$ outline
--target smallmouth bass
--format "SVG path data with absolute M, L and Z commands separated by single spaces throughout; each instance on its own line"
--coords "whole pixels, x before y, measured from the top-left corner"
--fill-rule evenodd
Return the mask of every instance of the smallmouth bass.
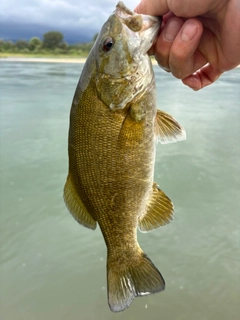
M 137 14 L 129 10 L 123 3 L 119 1 L 115 11 L 103 26 L 86 62 L 74 95 L 70 116 L 69 141 L 69 171 L 64 190 L 64 200 L 73 217 L 82 225 L 94 230 L 98 224 L 102 232 L 107 248 L 107 267 L 108 301 L 111 311 L 116 312 L 125 310 L 135 297 L 163 291 L 166 285 L 161 274 L 139 246 L 137 239 L 137 227 L 143 231 L 148 231 L 171 222 L 173 214 L 173 204 L 153 180 L 156 140 L 165 143 L 184 140 L 186 136 L 183 128 L 176 120 L 166 113 L 156 109 L 156 92 L 154 75 L 150 59 L 147 53 L 158 34 L 161 22 L 160 18 Z

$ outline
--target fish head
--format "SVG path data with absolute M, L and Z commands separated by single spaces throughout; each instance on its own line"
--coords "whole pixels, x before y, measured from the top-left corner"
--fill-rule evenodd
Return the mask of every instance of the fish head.
M 147 53 L 153 44 L 159 30 L 161 22 L 161 18 L 146 15 L 138 14 L 130 10 L 121 2 L 119 2 L 114 13 L 109 18 L 103 26 L 95 43 L 93 49 L 94 58 L 96 62 L 96 87 L 99 99 L 101 100 L 112 110 L 122 109 L 138 95 L 144 92 L 152 81 L 153 73 L 150 59 Z

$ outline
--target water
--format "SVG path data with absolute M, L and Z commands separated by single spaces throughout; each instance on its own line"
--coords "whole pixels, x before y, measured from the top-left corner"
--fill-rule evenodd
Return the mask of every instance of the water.
M 236 69 L 223 75 L 217 83 L 196 93 L 156 67 L 158 106 L 173 115 L 187 130 L 187 141 L 175 144 L 157 146 L 155 179 L 175 204 L 175 220 L 169 225 L 146 234 L 139 233 L 139 242 L 166 279 L 166 292 L 136 299 L 125 313 L 113 314 L 108 310 L 105 272 L 106 248 L 99 229 L 93 232 L 78 225 L 68 212 L 63 202 L 62 191 L 67 172 L 67 142 L 69 109 L 82 66 L 78 64 L 24 63 L 0 61 L 0 134 L 0 175 L 1 179 L 0 202 L 1 207 L 0 260 L 0 320 L 67 320 L 114 319 L 213 320 L 238 319 L 240 312 L 240 150 L 240 69 Z

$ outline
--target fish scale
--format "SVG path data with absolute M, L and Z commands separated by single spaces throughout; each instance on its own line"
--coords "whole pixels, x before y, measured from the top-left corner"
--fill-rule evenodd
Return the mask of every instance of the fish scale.
M 94 230 L 98 224 L 102 232 L 107 248 L 107 267 L 108 303 L 111 311 L 116 312 L 125 310 L 135 297 L 163 291 L 166 285 L 161 274 L 139 246 L 137 239 L 137 227 L 143 231 L 148 231 L 170 222 L 173 215 L 173 205 L 171 201 L 153 180 L 156 143 L 157 139 L 163 143 L 185 140 L 185 131 L 170 115 L 157 109 L 155 80 L 150 59 L 147 54 L 160 28 L 160 18 L 140 15 L 128 10 L 123 3 L 119 2 L 115 11 L 103 26 L 84 66 L 73 100 L 70 117 L 69 138 L 69 171 L 64 190 L 64 200 L 70 212 L 80 224 Z

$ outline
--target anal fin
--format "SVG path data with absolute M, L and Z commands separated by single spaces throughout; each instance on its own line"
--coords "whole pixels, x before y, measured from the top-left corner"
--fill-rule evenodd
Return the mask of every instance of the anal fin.
M 67 207 L 70 212 L 77 221 L 82 225 L 93 230 L 96 229 L 97 224 L 95 220 L 87 210 L 81 200 L 74 184 L 70 175 L 68 175 L 67 180 L 64 187 L 64 200 Z
M 173 218 L 174 209 L 173 204 L 169 198 L 167 197 L 163 191 L 159 189 L 156 183 L 154 183 L 152 189 L 152 194 L 148 202 L 145 214 L 139 218 L 139 229 L 142 231 L 148 231 L 159 227 L 169 223 Z
M 172 116 L 167 113 L 157 109 L 157 113 L 155 121 L 155 134 L 157 137 L 158 141 L 162 144 L 172 143 L 174 142 L 181 141 L 186 139 L 186 134 L 185 130 Z

